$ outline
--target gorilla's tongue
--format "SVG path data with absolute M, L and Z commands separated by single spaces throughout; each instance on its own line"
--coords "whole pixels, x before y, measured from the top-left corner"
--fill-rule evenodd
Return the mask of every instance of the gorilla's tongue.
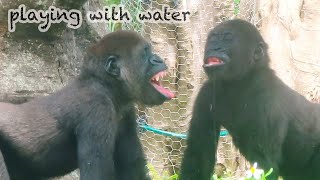
M 223 60 L 222 62 L 219 58 L 215 57 L 209 57 L 207 60 L 206 65 L 216 65 L 224 63 L 223 62 Z
M 153 85 L 158 91 L 164 95 L 169 99 L 171 99 L 175 97 L 175 94 L 169 90 L 163 87 L 162 86 L 155 83 L 153 83 Z
M 174 93 L 167 89 L 162 86 L 161 85 L 159 81 L 160 79 L 161 78 L 166 75 L 166 73 L 162 71 L 163 72 L 160 72 L 153 76 L 151 80 L 151 83 L 158 91 L 159 92 L 165 96 L 169 99 L 171 99 L 175 97 L 176 97 Z

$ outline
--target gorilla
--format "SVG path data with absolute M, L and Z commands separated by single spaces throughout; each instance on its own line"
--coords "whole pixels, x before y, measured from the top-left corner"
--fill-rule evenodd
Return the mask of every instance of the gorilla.
M 161 86 L 159 79 L 166 75 L 167 66 L 159 56 L 153 53 L 151 45 L 137 33 L 130 31 L 117 31 L 107 35 L 98 42 L 88 48 L 80 74 L 75 80 L 62 89 L 48 96 L 38 98 L 22 104 L 17 105 L 6 103 L 0 103 L 0 146 L 11 180 L 41 180 L 63 175 L 79 167 L 81 180 L 151 180 L 147 173 L 146 164 L 142 148 L 136 130 L 135 103 L 141 103 L 147 105 L 158 105 L 174 97 L 173 93 Z
M 269 58 L 266 43 L 256 28 L 248 22 L 236 19 L 223 22 L 215 27 L 208 35 L 205 48 L 203 67 L 209 79 L 205 82 L 197 96 L 188 133 L 187 146 L 183 159 L 180 180 L 209 180 L 216 160 L 217 143 L 221 126 L 225 127 L 233 138 L 234 144 L 246 158 L 251 163 L 255 162 L 266 171 L 273 167 L 273 174 L 267 179 L 278 179 L 279 174 L 286 180 L 320 179 L 320 106 L 309 101 L 283 83 L 269 66 Z

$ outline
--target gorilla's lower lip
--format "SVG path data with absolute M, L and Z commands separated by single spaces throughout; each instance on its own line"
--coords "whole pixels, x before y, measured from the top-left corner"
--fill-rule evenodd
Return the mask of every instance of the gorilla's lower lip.
M 204 67 L 209 67 L 220 66 L 225 64 L 223 60 L 220 58 L 216 57 L 212 56 L 214 57 L 208 57 L 203 66 Z
M 160 85 L 160 79 L 167 75 L 168 74 L 164 71 L 161 71 L 157 73 L 150 79 L 150 82 L 157 91 L 163 95 L 168 99 L 171 99 L 175 97 L 175 94 L 169 90 Z

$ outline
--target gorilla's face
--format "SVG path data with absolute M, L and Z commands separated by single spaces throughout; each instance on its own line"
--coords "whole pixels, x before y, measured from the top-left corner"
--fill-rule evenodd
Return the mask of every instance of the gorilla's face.
M 167 66 L 159 56 L 153 53 L 151 45 L 138 34 L 130 31 L 118 31 L 109 34 L 91 48 L 89 52 L 99 59 L 93 67 L 100 67 L 100 73 L 97 68 L 90 70 L 98 76 L 104 76 L 100 79 L 113 79 L 116 84 L 121 84 L 121 91 L 124 97 L 128 97 L 130 98 L 148 105 L 157 105 L 161 104 L 166 100 L 172 99 L 175 95 L 169 90 L 160 85 L 160 79 L 167 74 L 166 72 Z M 105 74 L 107 75 L 100 75 Z
M 209 78 L 228 80 L 240 79 L 247 73 L 253 69 L 259 61 L 263 61 L 264 52 L 266 48 L 263 40 L 259 33 L 252 24 L 245 21 L 227 21 L 229 22 L 222 23 L 215 27 L 209 34 L 207 40 L 205 49 L 204 64 L 203 66 Z
M 132 71 L 128 74 L 133 74 L 132 77 L 133 78 L 132 82 L 136 82 L 142 86 L 136 86 L 136 96 L 138 100 L 146 104 L 151 105 L 155 105 L 162 104 L 166 100 L 170 100 L 176 96 L 169 90 L 165 88 L 161 85 L 160 81 L 163 77 L 167 75 L 167 67 L 163 60 L 157 55 L 152 52 L 152 49 L 150 44 L 146 42 L 139 44 L 132 54 L 132 59 L 140 59 L 135 62 L 139 64 L 132 64 L 132 67 L 138 67 L 135 69 L 132 68 L 128 71 Z M 130 85 L 128 86 L 134 87 L 134 85 Z M 128 62 L 130 65 L 133 62 Z

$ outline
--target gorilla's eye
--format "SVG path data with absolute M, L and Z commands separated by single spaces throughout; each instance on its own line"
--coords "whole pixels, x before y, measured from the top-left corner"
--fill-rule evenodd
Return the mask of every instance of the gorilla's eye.
M 151 55 L 152 57 L 152 52 L 151 54 L 152 51 L 150 47 L 149 46 L 145 46 L 143 49 L 142 58 L 143 59 L 146 61 L 150 58 Z
M 149 50 L 149 47 L 145 47 L 144 50 L 146 54 Z
M 149 48 L 148 46 L 144 48 L 144 52 L 145 56 L 148 56 L 149 52 L 151 52 L 150 46 Z
M 209 39 L 214 40 L 218 40 L 220 35 L 218 34 L 220 33 L 212 33 L 211 38 Z
M 228 32 L 224 34 L 224 38 L 222 39 L 226 40 L 230 40 L 229 41 L 233 39 L 233 34 L 230 32 Z
M 231 32 L 225 31 L 227 32 L 217 33 L 212 33 L 210 39 L 210 41 L 229 41 L 233 40 L 233 33 Z

